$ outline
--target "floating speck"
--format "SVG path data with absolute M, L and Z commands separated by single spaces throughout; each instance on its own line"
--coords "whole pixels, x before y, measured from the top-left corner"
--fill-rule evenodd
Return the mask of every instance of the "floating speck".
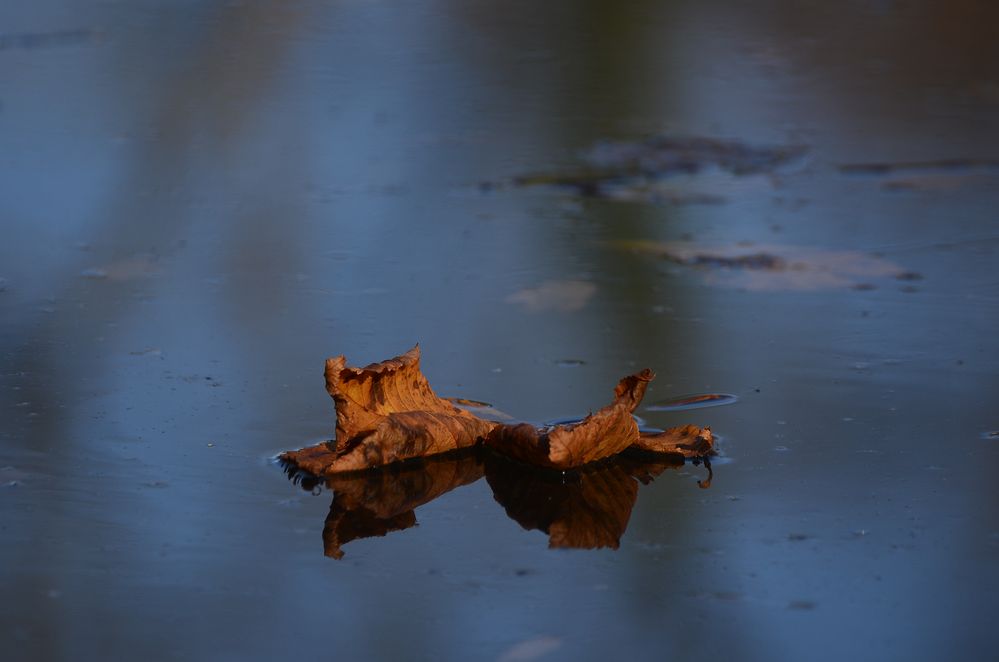
M 982 438 L 988 440 L 999 440 L 999 430 L 993 430 L 991 431 L 987 431 L 982 433 Z
M 577 367 L 585 365 L 585 361 L 578 359 L 562 359 L 554 361 L 555 365 L 559 367 L 566 368 L 570 368 Z

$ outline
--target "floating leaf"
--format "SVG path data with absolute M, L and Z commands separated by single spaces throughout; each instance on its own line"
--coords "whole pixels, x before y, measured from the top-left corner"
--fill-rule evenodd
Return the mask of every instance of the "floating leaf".
M 710 429 L 687 424 L 689 425 L 672 428 L 656 434 L 641 434 L 637 442 L 631 445 L 631 449 L 661 454 L 677 454 L 687 458 L 703 457 L 710 454 L 713 449 L 713 436 Z
M 479 418 L 436 395 L 419 368 L 420 352 L 418 346 L 400 356 L 359 369 L 346 367 L 345 357 L 340 356 L 326 360 L 326 389 L 334 400 L 336 411 L 336 444 L 326 443 L 298 451 L 286 452 L 282 458 L 313 474 L 321 475 L 360 470 L 400 461 L 442 453 L 474 446 L 497 424 Z
M 539 428 L 529 424 L 497 426 L 486 438 L 485 445 L 499 452 L 529 464 L 565 470 L 620 453 L 639 439 L 638 425 L 631 414 L 643 397 L 648 384 L 654 377 L 654 373 L 649 369 L 622 379 L 616 388 L 614 402 L 576 423 Z
M 494 451 L 536 466 L 562 470 L 571 469 L 615 455 L 636 444 L 646 450 L 656 450 L 652 442 L 643 441 L 633 414 L 655 373 L 648 369 L 622 379 L 616 388 L 614 402 L 579 421 L 540 427 L 524 424 L 511 425 L 482 419 L 436 395 L 419 368 L 420 353 L 418 346 L 401 356 L 358 369 L 347 367 L 343 356 L 327 359 L 325 373 L 327 390 L 334 401 L 336 413 L 336 440 L 282 454 L 281 459 L 316 477 L 369 469 L 393 463 L 465 449 L 483 442 Z M 662 441 L 660 452 L 690 456 L 695 448 L 706 454 L 712 452 L 710 430 L 691 427 L 702 432 L 700 444 L 688 448 Z

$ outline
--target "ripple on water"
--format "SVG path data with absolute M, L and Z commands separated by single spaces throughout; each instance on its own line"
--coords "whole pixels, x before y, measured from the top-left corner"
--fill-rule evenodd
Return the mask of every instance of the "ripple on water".
M 645 411 L 676 411 L 717 406 L 732 404 L 738 400 L 736 395 L 721 393 L 708 393 L 706 394 L 691 394 L 658 401 L 645 407 Z
M 458 406 L 462 407 L 475 409 L 480 408 L 493 408 L 492 404 L 485 402 L 466 398 L 452 397 L 445 397 L 444 399 Z

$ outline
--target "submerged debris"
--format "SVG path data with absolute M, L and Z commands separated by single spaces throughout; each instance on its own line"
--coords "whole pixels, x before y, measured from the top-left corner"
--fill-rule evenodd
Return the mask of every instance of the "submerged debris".
M 991 181 L 999 174 L 999 160 L 983 158 L 953 158 L 935 160 L 900 162 L 878 162 L 841 164 L 838 168 L 840 172 L 847 175 L 871 177 L 880 182 L 880 187 L 887 191 L 906 191 L 947 192 L 975 182 L 991 185 Z
M 839 171 L 845 174 L 878 175 L 911 174 L 941 172 L 964 172 L 975 171 L 999 173 L 999 160 L 993 159 L 969 158 L 956 158 L 921 161 L 853 163 L 839 165 Z
M 922 275 L 907 270 L 883 257 L 858 251 L 831 251 L 799 246 L 743 244 L 702 244 L 691 242 L 626 241 L 616 243 L 621 248 L 636 253 L 650 255 L 672 263 L 697 269 L 703 274 L 708 284 L 760 291 L 803 291 L 844 288 L 862 290 L 875 289 L 870 279 L 918 280 Z
M 752 146 L 741 142 L 704 137 L 656 136 L 641 141 L 607 141 L 599 143 L 583 155 L 584 165 L 575 171 L 538 173 L 515 177 L 510 184 L 518 187 L 537 186 L 550 186 L 568 189 L 579 196 L 628 200 L 639 200 L 683 204 L 711 204 L 721 202 L 725 199 L 714 193 L 672 189 L 663 186 L 663 181 L 674 177 L 698 175 L 713 170 L 736 176 L 767 174 L 773 173 L 803 157 L 807 149 L 801 146 Z M 482 188 L 496 188 L 498 184 L 485 184 Z
M 598 144 L 588 152 L 585 158 L 594 167 L 625 172 L 638 172 L 649 175 L 660 176 L 675 174 L 693 174 L 710 167 L 716 167 L 737 175 L 757 174 L 770 172 L 805 154 L 806 150 L 803 146 L 752 146 L 741 142 L 704 137 L 682 137 L 656 136 L 640 142 L 609 141 Z
M 0 34 L 0 51 L 17 49 L 30 50 L 63 46 L 69 46 L 92 41 L 100 35 L 97 31 L 84 28 L 45 32 L 33 32 Z

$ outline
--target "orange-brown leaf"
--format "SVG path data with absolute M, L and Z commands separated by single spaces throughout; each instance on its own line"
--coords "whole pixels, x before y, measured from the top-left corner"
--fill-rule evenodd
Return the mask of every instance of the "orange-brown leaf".
M 641 434 L 639 438 L 631 447 L 632 449 L 654 453 L 677 454 L 687 458 L 702 457 L 713 454 L 714 439 L 710 428 L 688 425 L 671 428 L 657 434 Z
M 284 453 L 281 458 L 316 476 L 362 470 L 410 459 L 434 455 L 472 446 L 478 443 L 496 424 L 478 418 L 436 395 L 419 368 L 420 353 L 418 345 L 401 356 L 361 368 L 347 368 L 345 358 L 340 356 L 327 360 L 325 369 L 326 387 L 334 401 L 337 419 L 335 444 L 324 443 L 310 448 Z
M 337 417 L 336 430 L 337 450 L 344 451 L 360 436 L 365 436 L 376 429 L 388 415 L 406 412 L 426 412 L 477 420 L 474 416 L 435 394 L 420 369 L 420 350 L 418 344 L 403 355 L 361 368 L 346 367 L 346 358 L 342 355 L 327 360 L 325 370 L 326 389 L 334 401 Z
M 281 458 L 318 477 L 362 470 L 472 447 L 483 441 L 494 451 L 535 466 L 567 470 L 609 457 L 630 448 L 648 452 L 697 457 L 712 453 L 713 438 L 709 429 L 690 426 L 672 429 L 657 435 L 640 435 L 632 413 L 641 401 L 654 374 L 649 368 L 619 381 L 613 402 L 576 423 L 538 428 L 528 424 L 510 425 L 484 420 L 436 395 L 420 370 L 420 352 L 418 346 L 400 356 L 361 368 L 347 367 L 343 355 L 327 360 L 325 368 L 326 386 L 336 408 L 336 441 L 282 454 Z
M 641 401 L 648 384 L 654 377 L 654 373 L 648 369 L 622 379 L 615 389 L 615 399 L 611 404 L 588 416 L 578 423 L 547 428 L 537 428 L 528 424 L 497 426 L 485 439 L 486 445 L 500 453 L 530 464 L 564 470 L 581 466 L 619 453 L 639 440 L 639 429 L 631 413 Z

